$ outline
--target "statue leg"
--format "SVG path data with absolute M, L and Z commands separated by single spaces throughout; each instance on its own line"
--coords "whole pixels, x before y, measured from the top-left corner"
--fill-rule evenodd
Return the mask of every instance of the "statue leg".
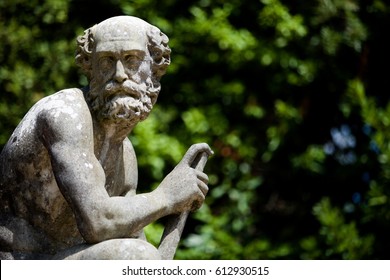
M 154 246 L 147 242 L 139 239 L 113 239 L 111 240 L 107 240 L 93 245 L 87 244 L 82 244 L 65 250 L 60 252 L 54 256 L 54 259 L 77 260 L 155 260 L 162 259 L 158 251 Z

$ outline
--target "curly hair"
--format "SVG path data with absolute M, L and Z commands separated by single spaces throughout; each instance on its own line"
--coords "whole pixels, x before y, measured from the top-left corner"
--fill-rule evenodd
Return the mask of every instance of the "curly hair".
M 145 33 L 148 38 L 148 49 L 153 61 L 152 66 L 152 79 L 154 84 L 158 85 L 161 78 L 166 72 L 167 68 L 170 64 L 171 59 L 170 58 L 171 50 L 168 45 L 169 40 L 167 36 L 156 27 L 150 24 L 147 32 Z M 80 67 L 83 72 L 87 77 L 89 81 L 91 80 L 92 70 L 92 65 L 91 58 L 93 50 L 95 46 L 94 36 L 93 31 L 96 25 L 92 27 L 85 30 L 82 36 L 77 37 L 77 47 L 75 59 L 76 65 Z

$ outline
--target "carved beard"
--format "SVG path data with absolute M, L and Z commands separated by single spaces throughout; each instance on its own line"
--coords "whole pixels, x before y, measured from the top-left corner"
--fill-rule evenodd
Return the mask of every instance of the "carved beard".
M 147 118 L 155 103 L 161 86 L 154 87 L 152 82 L 149 80 L 145 83 L 139 84 L 127 79 L 125 82 L 120 84 L 113 81 L 110 81 L 102 85 L 93 78 L 90 83 L 90 90 L 87 94 L 87 100 L 90 105 L 92 111 L 99 121 L 109 120 L 118 121 L 125 121 L 130 125 L 134 125 Z

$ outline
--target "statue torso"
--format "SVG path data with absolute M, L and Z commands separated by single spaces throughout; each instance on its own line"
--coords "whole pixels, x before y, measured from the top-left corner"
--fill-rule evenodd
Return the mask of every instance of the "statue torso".
M 63 91 L 43 99 L 32 108 L 16 129 L 2 152 L 0 159 L 0 225 L 13 233 L 13 240 L 0 240 L 3 243 L 12 242 L 4 246 L 12 250 L 39 251 L 46 253 L 54 253 L 60 250 L 84 242 L 78 230 L 73 212 L 59 189 L 51 167 L 51 160 L 48 152 L 40 138 L 37 120 L 37 116 L 51 98 L 64 99 L 73 99 L 74 104 L 84 110 L 88 110 L 82 92 L 76 89 Z M 124 195 L 132 189 L 135 191 L 137 180 L 135 156 L 130 143 L 127 138 L 122 146 L 110 151 L 102 165 L 106 175 L 106 188 L 109 195 L 114 196 Z M 18 236 L 27 232 L 29 236 L 21 238 L 30 244 L 23 244 L 17 240 Z M 130 154 L 124 156 L 124 152 Z

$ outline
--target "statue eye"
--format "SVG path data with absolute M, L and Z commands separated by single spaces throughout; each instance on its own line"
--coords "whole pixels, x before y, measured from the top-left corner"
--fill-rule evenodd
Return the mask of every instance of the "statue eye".
M 126 55 L 124 58 L 124 62 L 127 67 L 131 69 L 133 69 L 138 68 L 140 64 L 142 61 L 138 56 L 134 55 Z
M 115 61 L 113 57 L 109 56 L 104 56 L 99 59 L 99 68 L 104 71 L 106 71 L 112 69 L 114 66 Z
M 137 56 L 133 55 L 126 55 L 125 57 L 124 55 L 124 60 L 127 62 L 133 62 L 138 59 Z

